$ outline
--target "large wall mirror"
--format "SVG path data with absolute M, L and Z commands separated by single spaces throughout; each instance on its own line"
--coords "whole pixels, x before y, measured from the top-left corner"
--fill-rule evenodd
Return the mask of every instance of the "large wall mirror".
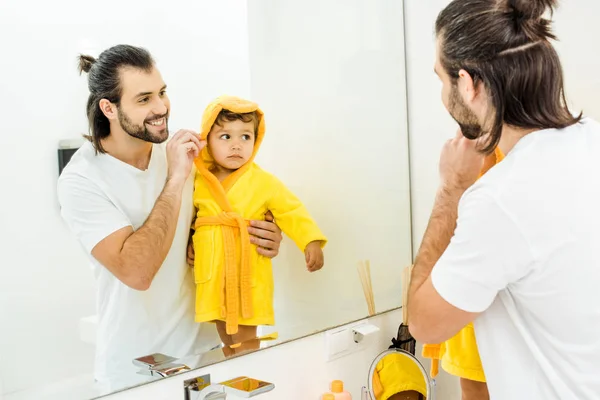
M 308 273 L 304 253 L 285 235 L 278 255 L 272 260 L 275 324 L 258 326 L 257 336 L 264 337 L 252 352 L 401 306 L 401 270 L 412 261 L 408 146 L 402 1 L 391 0 L 313 0 L 300 2 L 292 0 L 194 2 L 177 0 L 159 4 L 145 1 L 82 3 L 68 0 L 23 2 L 11 0 L 0 3 L 0 34 L 4 56 L 0 62 L 0 99 L 5 133 L 0 167 L 4 187 L 0 212 L 3 242 L 0 280 L 0 395 L 4 400 L 43 399 L 88 399 L 161 379 L 143 372 L 148 363 L 187 364 L 191 369 L 228 359 L 213 323 L 206 323 L 207 340 L 197 345 L 198 354 L 173 354 L 156 345 L 145 349 L 127 347 L 115 356 L 127 359 L 125 370 L 98 372 L 98 335 L 112 335 L 110 329 L 97 329 L 102 294 L 89 258 L 61 217 L 56 188 L 59 175 L 57 151 L 63 139 L 78 141 L 87 130 L 85 107 L 88 96 L 87 77 L 77 72 L 77 56 L 82 52 L 97 57 L 101 51 L 119 43 L 144 47 L 152 54 L 166 84 L 171 103 L 169 131 L 185 128 L 199 131 L 204 108 L 217 97 L 226 94 L 255 101 L 264 113 L 266 131 L 255 162 L 282 182 L 299 198 L 327 238 L 322 270 Z M 369 265 L 374 308 L 368 308 L 359 265 Z M 150 291 L 150 304 L 179 294 Z M 186 278 L 193 284 L 193 271 L 190 267 Z

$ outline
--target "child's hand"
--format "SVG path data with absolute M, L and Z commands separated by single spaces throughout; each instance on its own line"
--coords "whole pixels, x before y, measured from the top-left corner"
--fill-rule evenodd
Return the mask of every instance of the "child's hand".
M 324 263 L 324 255 L 322 250 L 320 241 L 313 241 L 306 246 L 305 251 L 305 256 L 307 268 L 309 272 L 314 272 L 319 270 L 323 267 Z

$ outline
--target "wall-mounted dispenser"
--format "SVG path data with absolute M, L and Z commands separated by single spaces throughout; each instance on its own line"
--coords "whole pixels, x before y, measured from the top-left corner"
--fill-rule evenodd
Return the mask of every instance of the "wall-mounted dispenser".
M 72 139 L 64 139 L 59 141 L 58 150 L 58 159 L 59 175 L 61 174 L 64 168 L 70 160 L 73 155 L 81 146 L 85 142 L 85 138 L 74 138 Z

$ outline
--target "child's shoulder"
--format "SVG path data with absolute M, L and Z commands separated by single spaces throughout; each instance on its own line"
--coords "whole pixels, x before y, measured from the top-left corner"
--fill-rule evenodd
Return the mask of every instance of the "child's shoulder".
M 275 178 L 274 174 L 266 170 L 260 166 L 255 162 L 254 161 L 250 167 L 250 172 L 251 170 L 254 175 L 258 176 L 262 176 L 270 178 Z
M 252 171 L 252 175 L 256 178 L 263 180 L 272 184 L 282 184 L 282 183 L 279 178 L 278 178 L 272 173 L 264 169 L 257 164 L 253 163 L 250 169 Z

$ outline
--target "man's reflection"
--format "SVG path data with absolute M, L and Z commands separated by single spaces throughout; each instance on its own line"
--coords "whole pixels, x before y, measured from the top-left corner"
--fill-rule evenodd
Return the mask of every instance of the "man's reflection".
M 208 350 L 218 342 L 212 326 L 194 322 L 194 283 L 185 257 L 193 215 L 193 161 L 205 145 L 192 130 L 179 130 L 167 143 L 170 106 L 165 83 L 150 54 L 144 49 L 120 44 L 105 51 L 96 59 L 89 56 L 80 56 L 80 71 L 88 73 L 89 98 L 86 106 L 90 129 L 89 140 L 73 156 L 59 178 L 57 192 L 63 218 L 90 258 L 97 283 L 98 330 L 95 369 L 95 378 L 110 390 L 134 383 L 136 369 L 132 363 L 133 359 L 152 353 L 163 353 L 170 356 L 179 357 Z M 270 221 L 251 221 L 253 242 L 261 245 L 256 251 L 267 259 L 276 256 L 282 236 L 279 228 Z

